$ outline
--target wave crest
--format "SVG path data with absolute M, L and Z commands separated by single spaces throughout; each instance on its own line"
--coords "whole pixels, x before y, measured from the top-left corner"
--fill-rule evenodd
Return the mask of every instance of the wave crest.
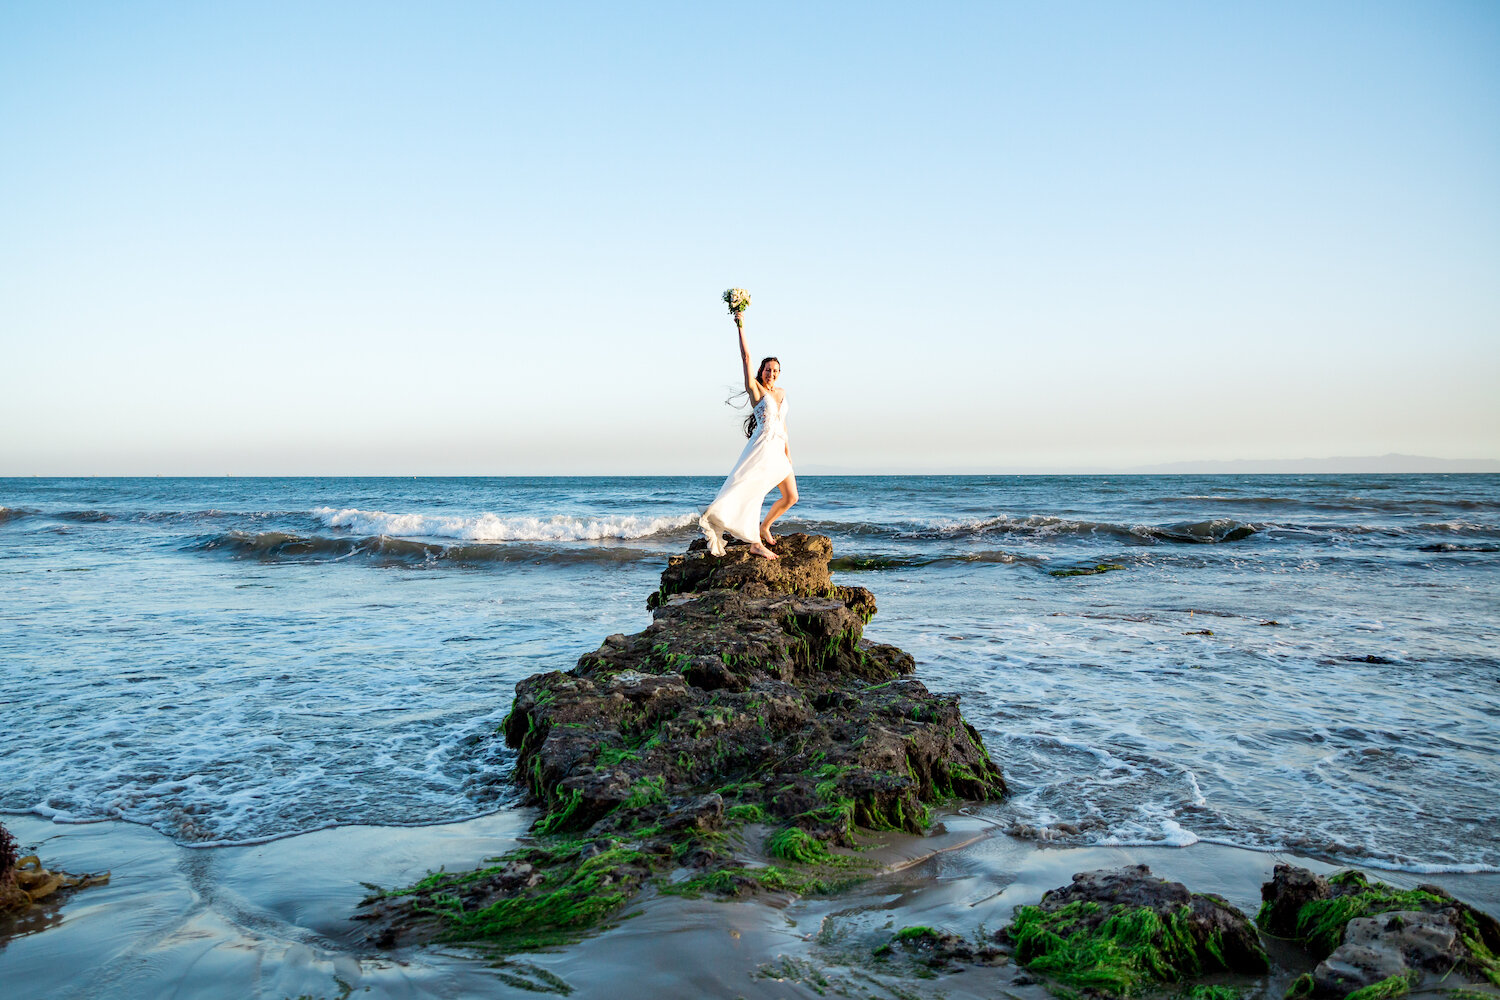
M 364 535 L 447 538 L 471 541 L 579 541 L 613 539 L 638 539 L 682 529 L 697 523 L 698 512 L 650 518 L 631 516 L 603 517 L 575 517 L 560 515 L 543 518 L 528 516 L 503 517 L 489 512 L 474 517 L 409 514 L 320 507 L 310 512 L 328 527 L 349 529 Z
M 1243 522 L 1229 517 L 1161 525 L 1141 524 L 1134 525 L 1071 519 L 1048 515 L 998 516 L 965 521 L 883 528 L 865 523 L 826 522 L 814 524 L 815 529 L 858 535 L 880 535 L 909 540 L 954 540 L 1007 535 L 1036 540 L 1059 536 L 1099 536 L 1131 544 L 1153 544 L 1161 542 L 1184 544 L 1213 544 L 1239 541 L 1257 533 L 1267 526 Z
M 360 538 L 301 535 L 278 531 L 260 532 L 233 531 L 197 538 L 186 548 L 202 552 L 224 552 L 236 558 L 248 558 L 266 561 L 336 561 L 351 558 L 365 558 L 377 561 L 413 565 L 433 564 L 456 565 L 520 562 L 619 564 L 661 557 L 659 552 L 615 546 L 559 549 L 540 545 L 477 543 L 447 544 L 415 541 L 381 535 Z
M 880 554 L 835 556 L 829 564 L 832 571 L 854 572 L 877 571 L 911 568 L 954 563 L 978 563 L 1040 565 L 1045 561 L 1038 557 L 1005 551 L 976 551 L 957 553 L 940 553 L 932 555 L 912 555 Z
M 57 519 L 83 523 L 101 523 L 115 520 L 115 515 L 100 510 L 72 510 L 55 513 L 51 516 Z

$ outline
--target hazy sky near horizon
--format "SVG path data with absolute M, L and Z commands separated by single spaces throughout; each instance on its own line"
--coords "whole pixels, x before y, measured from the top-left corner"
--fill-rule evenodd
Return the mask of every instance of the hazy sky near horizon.
M 486 474 L 727 472 L 743 440 L 725 400 L 739 379 L 733 330 L 718 296 L 731 283 L 751 290 L 750 349 L 781 357 L 795 463 L 851 471 L 1117 466 L 1188 460 L 1411 453 L 1457 458 L 1500 458 L 1500 5 L 1492 2 L 789 4 L 2 3 L 0 9 L 0 474 Z

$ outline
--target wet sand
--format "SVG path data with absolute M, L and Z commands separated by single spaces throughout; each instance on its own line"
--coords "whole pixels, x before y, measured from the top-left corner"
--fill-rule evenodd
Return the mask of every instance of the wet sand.
M 1078 871 L 1140 862 L 1199 891 L 1217 892 L 1253 915 L 1262 883 L 1277 861 L 1292 861 L 1323 872 L 1336 868 L 1323 862 L 1200 843 L 1187 848 L 1050 848 L 1010 837 L 985 819 L 949 814 L 934 838 L 894 838 L 871 854 L 895 869 L 834 898 L 795 900 L 773 896 L 726 902 L 644 894 L 618 925 L 564 950 L 516 957 L 502 964 L 469 950 L 442 946 L 382 953 L 365 944 L 366 925 L 350 919 L 369 882 L 385 886 L 407 884 L 434 867 L 465 868 L 511 847 L 535 815 L 530 810 L 512 810 L 466 822 L 421 828 L 343 827 L 252 846 L 203 849 L 182 848 L 149 828 L 116 822 L 67 827 L 31 816 L 7 816 L 4 821 L 24 847 L 39 846 L 45 862 L 75 871 L 112 870 L 111 884 L 74 893 L 59 905 L 40 906 L 20 922 L 0 922 L 0 983 L 15 997 L 358 997 L 380 998 L 529 996 L 571 988 L 577 997 L 793 997 L 846 994 L 863 997 L 991 997 L 1004 990 L 1023 1000 L 1043 1000 L 1047 993 L 1009 965 L 923 979 L 903 960 L 875 961 L 869 953 L 900 927 L 924 924 L 966 935 L 1003 926 L 1017 904 L 1030 903 Z M 1492 914 L 1500 915 L 1500 875 L 1418 875 L 1371 870 L 1372 875 L 1402 887 L 1432 881 Z M 1284 983 L 1272 981 L 1265 995 L 1279 997 Z

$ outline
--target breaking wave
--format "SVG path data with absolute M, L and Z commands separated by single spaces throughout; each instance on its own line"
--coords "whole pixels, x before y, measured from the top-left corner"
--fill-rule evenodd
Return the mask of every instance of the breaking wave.
M 928 566 L 949 563 L 979 563 L 1040 565 L 1045 561 L 1037 557 L 1005 551 L 977 551 L 962 553 L 951 553 L 921 556 L 886 554 L 835 556 L 830 563 L 830 570 L 847 572 L 878 571 Z
M 353 558 L 412 565 L 444 564 L 453 566 L 527 562 L 555 564 L 621 564 L 661 558 L 660 552 L 616 546 L 561 548 L 534 544 L 440 543 L 414 541 L 382 535 L 356 538 L 348 537 L 307 536 L 275 531 L 259 532 L 234 531 L 197 538 L 185 548 L 202 552 L 222 552 L 236 558 L 251 558 L 266 561 L 336 561 Z
M 1006 514 L 993 517 L 955 522 L 883 526 L 862 522 L 814 522 L 809 526 L 811 530 L 857 535 L 880 535 L 903 540 L 955 540 L 1009 535 L 1031 540 L 1043 540 L 1051 536 L 1102 537 L 1130 544 L 1178 543 L 1183 544 L 1214 544 L 1244 540 L 1270 526 L 1253 524 L 1229 518 L 1221 518 L 1161 525 L 1143 524 L 1133 525 L 1070 519 L 1046 515 L 1034 515 L 1012 518 Z
M 75 510 L 59 512 L 51 516 L 57 519 L 83 523 L 100 523 L 115 520 L 115 515 L 100 510 Z
M 1494 524 L 1483 524 L 1460 520 L 1450 520 L 1441 522 L 1423 523 L 1418 526 L 1419 530 L 1440 534 L 1473 535 L 1496 537 L 1500 535 L 1500 530 Z
M 1500 545 L 1488 545 L 1484 544 L 1474 545 L 1466 545 L 1446 542 L 1421 546 L 1418 551 L 1429 552 L 1465 552 L 1488 553 L 1500 552 Z
M 1358 496 L 1318 498 L 1308 497 L 1234 495 L 1230 493 L 1152 497 L 1143 501 L 1151 505 L 1174 506 L 1185 503 L 1196 504 L 1206 500 L 1229 506 L 1331 511 L 1335 512 L 1412 514 L 1455 510 L 1500 511 L 1500 502 L 1443 496 L 1426 496 L 1418 498 L 1390 499 Z
M 475 517 L 410 514 L 318 507 L 311 513 L 329 528 L 345 528 L 364 535 L 449 538 L 471 541 L 546 541 L 550 542 L 616 539 L 638 539 L 682 529 L 697 524 L 698 512 L 650 518 L 631 516 L 601 517 L 576 517 L 559 515 L 543 518 L 528 516 L 503 516 L 487 513 Z

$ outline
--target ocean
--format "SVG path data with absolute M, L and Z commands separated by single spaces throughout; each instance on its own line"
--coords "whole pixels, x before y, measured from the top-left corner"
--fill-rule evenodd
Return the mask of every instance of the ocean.
M 1500 649 L 1500 475 L 1232 476 L 810 477 L 799 479 L 802 501 L 777 527 L 830 535 L 838 581 L 870 587 L 881 609 L 866 634 L 910 651 L 928 688 L 956 693 L 1015 791 L 1008 801 L 975 809 L 1021 837 L 1064 846 L 1221 844 L 1410 872 L 1500 872 Z M 0 810 L 75 824 L 113 818 L 148 825 L 186 846 L 248 844 L 338 825 L 435 825 L 516 807 L 511 754 L 496 733 L 520 678 L 569 667 L 611 633 L 640 631 L 665 557 L 686 547 L 718 478 L 0 479 L 0 700 L 6 707 Z

